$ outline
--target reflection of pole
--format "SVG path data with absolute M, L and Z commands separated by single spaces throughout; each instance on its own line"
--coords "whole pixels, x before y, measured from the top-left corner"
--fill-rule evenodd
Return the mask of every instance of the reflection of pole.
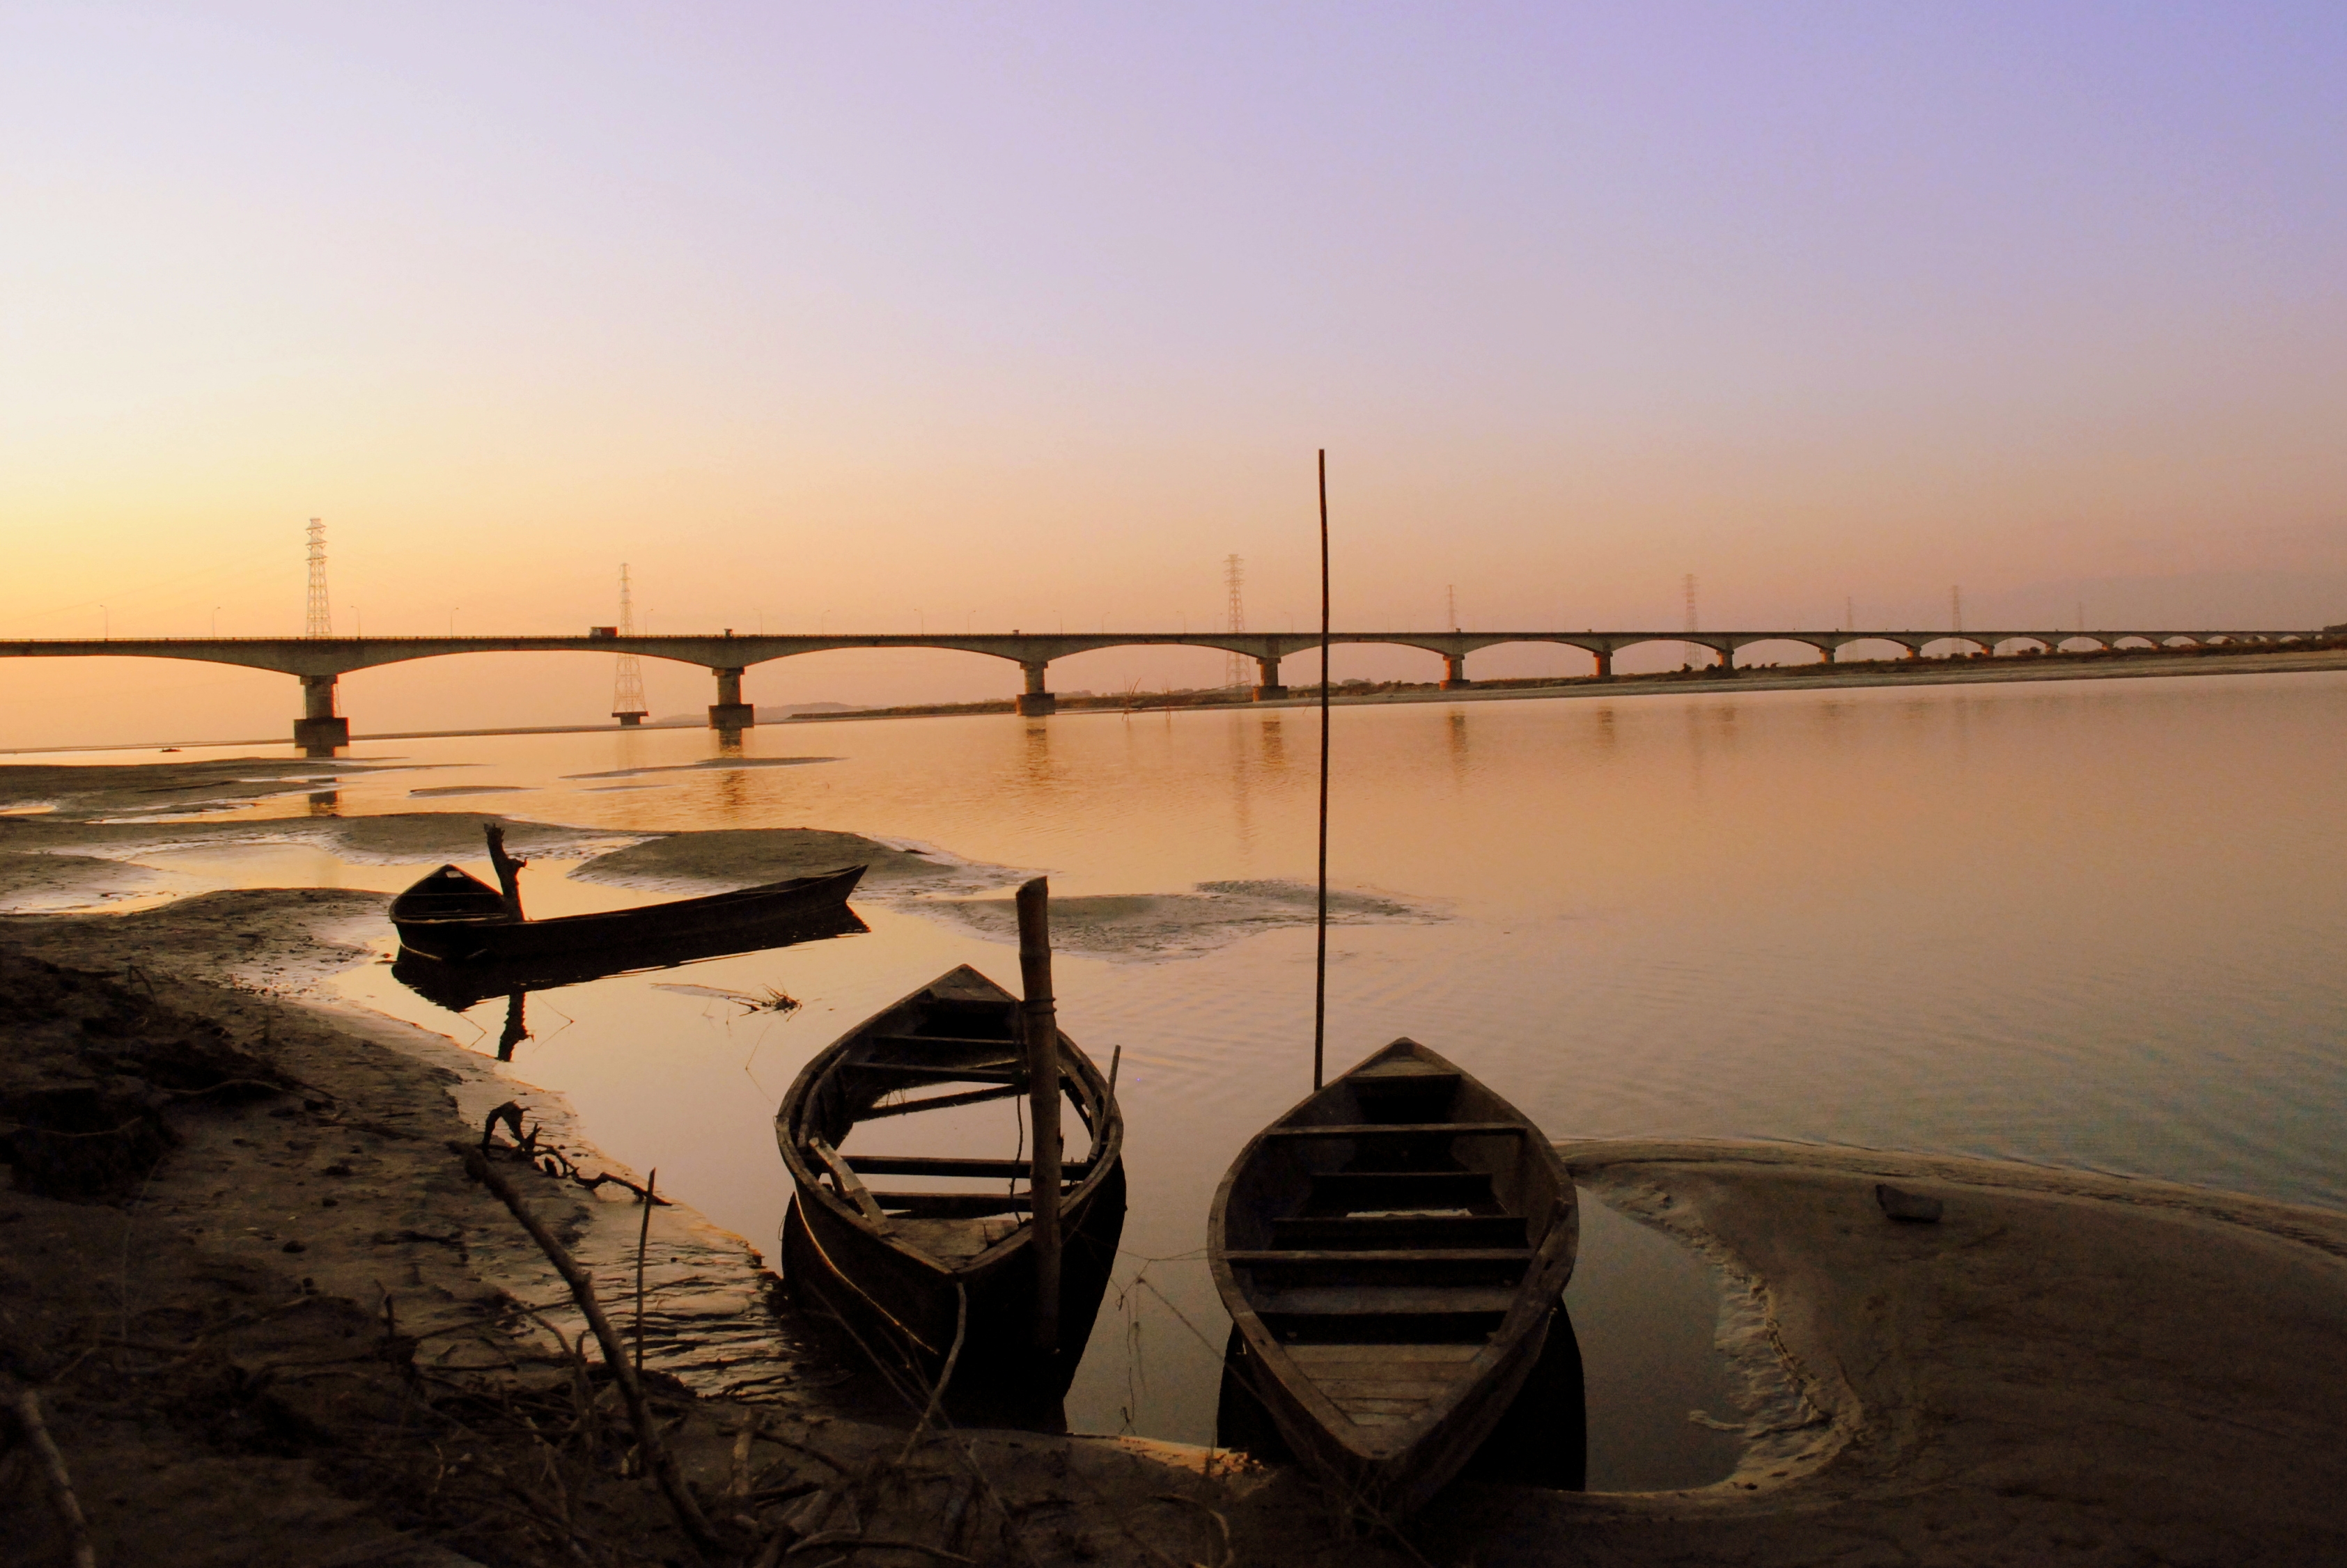
M 500 1038 L 497 1057 L 499 1062 L 509 1062 L 518 1043 L 528 1037 L 525 1015 L 525 992 L 518 989 L 508 994 L 505 1025 Z
M 1049 1355 L 1058 1351 L 1061 1264 L 1060 1203 L 1061 1176 L 1060 1066 L 1055 1007 L 1051 986 L 1047 877 L 1037 877 L 1020 886 L 1016 897 L 1024 997 L 1023 1022 L 1034 1144 L 1030 1180 L 1035 1286 L 1033 1339 L 1035 1348 Z

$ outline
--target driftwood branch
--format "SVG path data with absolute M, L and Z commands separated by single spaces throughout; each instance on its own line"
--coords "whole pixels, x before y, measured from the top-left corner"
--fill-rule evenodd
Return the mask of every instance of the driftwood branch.
M 647 1464 L 682 1529 L 698 1548 L 723 1553 L 726 1549 L 688 1487 L 678 1463 L 663 1440 L 626 1348 L 597 1300 L 591 1280 L 507 1179 L 477 1150 L 461 1142 L 448 1146 L 464 1160 L 467 1173 L 501 1200 L 560 1274 L 598 1340 L 607 1367 L 622 1389 Z
M 28 1387 L 13 1389 L 11 1402 L 15 1418 L 43 1471 L 54 1510 L 66 1533 L 75 1568 L 96 1568 L 97 1559 L 84 1516 L 61 1450 L 47 1430 L 36 1391 Z

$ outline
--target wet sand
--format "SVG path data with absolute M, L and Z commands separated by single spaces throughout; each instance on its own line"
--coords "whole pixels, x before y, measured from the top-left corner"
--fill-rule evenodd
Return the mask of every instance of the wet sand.
M 1429 1518 L 1422 1543 L 1436 1561 L 1472 1552 L 1480 1562 L 1665 1563 L 2302 1563 L 2347 1558 L 2347 1450 L 2335 1437 L 2347 1374 L 2347 1215 L 2155 1182 L 2012 1163 L 1801 1145 L 1662 1141 L 1560 1144 L 1578 1180 L 1702 1248 L 1742 1285 L 1727 1342 L 1751 1388 L 1747 1458 L 1728 1481 L 1696 1491 L 1635 1496 L 1485 1493 Z M 1931 1225 L 1889 1220 L 1874 1200 L 1878 1181 L 1942 1200 L 1945 1217 Z

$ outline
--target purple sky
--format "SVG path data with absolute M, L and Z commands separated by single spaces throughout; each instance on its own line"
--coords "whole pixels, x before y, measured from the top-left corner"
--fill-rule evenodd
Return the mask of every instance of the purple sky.
M 795 6 L 39 5 L 0 12 L 0 635 L 95 635 L 299 630 L 303 520 L 329 518 L 339 612 L 377 631 L 570 630 L 610 618 L 617 563 L 631 561 L 655 629 L 1212 624 L 1226 552 L 1246 556 L 1256 625 L 1311 615 L 1312 449 L 1331 449 L 1344 622 L 1433 625 L 1452 584 L 1467 625 L 1678 624 L 1681 574 L 1698 574 L 1706 623 L 1942 624 L 1955 582 L 1973 620 L 2164 619 L 2297 624 L 2347 620 L 2346 11 L 2334 5 Z M 4 744 L 282 729 L 291 682 L 195 667 L 103 663 L 18 667 Z M 345 683 L 364 723 L 559 722 L 602 707 L 600 661 L 544 660 L 511 697 L 455 664 Z M 752 678 L 759 702 L 1000 694 L 1011 672 L 988 661 L 905 655 L 771 665 Z M 1069 686 L 1212 678 L 1219 658 L 1105 655 L 1055 678 Z M 698 706 L 704 675 L 656 671 L 655 706 Z M 1361 673 L 1423 673 L 1424 654 L 1360 653 Z M 1584 664 L 1495 652 L 1488 670 Z

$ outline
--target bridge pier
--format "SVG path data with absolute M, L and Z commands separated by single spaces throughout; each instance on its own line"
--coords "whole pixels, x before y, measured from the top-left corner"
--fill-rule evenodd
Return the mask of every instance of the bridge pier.
M 1056 696 L 1046 688 L 1045 680 L 1048 661 L 1022 662 L 1021 666 L 1025 680 L 1025 691 L 1016 698 L 1015 710 L 1020 715 L 1033 716 L 1048 715 L 1056 712 Z
M 1473 683 L 1466 677 L 1464 655 L 1450 655 L 1445 654 L 1446 675 L 1439 686 L 1442 690 L 1469 689 Z
M 1258 682 L 1253 690 L 1252 700 L 1258 702 L 1280 700 L 1288 696 L 1287 688 L 1280 682 L 1280 659 L 1276 657 L 1258 657 Z
M 302 675 L 305 712 L 293 726 L 293 742 L 313 755 L 330 754 L 336 748 L 349 745 L 350 735 L 348 719 L 335 715 L 335 694 L 337 677 L 332 674 L 320 676 Z
M 709 727 L 714 730 L 737 732 L 755 725 L 755 707 L 743 702 L 742 695 L 743 667 L 713 667 L 717 683 L 717 702 L 707 709 Z
M 1737 670 L 1735 650 L 1732 645 L 1726 645 L 1719 650 L 1719 671 L 1724 674 L 1734 674 Z
M 1613 660 L 1614 654 L 1611 649 L 1596 651 L 1594 656 L 1595 661 L 1595 680 L 1609 681 L 1614 678 Z

